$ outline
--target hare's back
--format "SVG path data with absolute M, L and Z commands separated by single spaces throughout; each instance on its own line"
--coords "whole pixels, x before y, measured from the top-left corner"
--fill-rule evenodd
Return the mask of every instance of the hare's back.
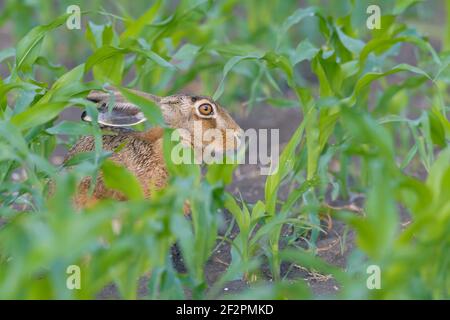
M 77 154 L 86 152 L 90 152 L 95 150 L 95 138 L 92 136 L 82 136 L 77 142 L 69 151 L 65 158 L 64 162 L 65 162 Z M 132 139 L 132 135 L 102 135 L 102 148 L 107 151 L 115 151 L 123 145 L 124 147 Z

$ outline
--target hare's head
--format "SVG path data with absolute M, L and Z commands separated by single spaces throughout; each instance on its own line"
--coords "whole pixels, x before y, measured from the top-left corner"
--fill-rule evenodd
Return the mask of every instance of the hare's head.
M 223 153 L 227 151 L 234 150 L 238 148 L 242 134 L 242 130 L 225 109 L 212 99 L 204 96 L 181 94 L 164 97 L 159 97 L 149 94 L 137 91 L 132 91 L 137 94 L 151 100 L 157 104 L 161 110 L 164 120 L 169 127 L 177 129 L 183 142 L 190 145 L 195 149 L 199 149 L 203 150 L 208 147 L 211 152 L 211 150 L 217 153 Z M 94 91 L 88 96 L 89 100 L 100 103 L 99 114 L 99 123 L 108 126 L 131 126 L 146 120 L 145 116 L 137 106 L 128 102 L 120 93 L 114 91 L 114 105 L 111 111 L 107 106 L 112 94 Z
M 242 134 L 242 130 L 225 109 L 212 99 L 204 96 L 184 95 L 174 95 L 161 98 L 159 104 L 166 122 L 170 127 L 179 129 L 178 131 L 183 140 L 191 145 L 196 149 L 202 149 L 208 147 L 216 152 L 222 152 L 237 149 Z

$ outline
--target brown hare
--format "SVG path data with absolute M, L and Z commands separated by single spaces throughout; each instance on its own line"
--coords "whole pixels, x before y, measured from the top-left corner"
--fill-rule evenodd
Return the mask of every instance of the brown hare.
M 112 93 L 97 91 L 90 92 L 87 99 L 98 104 L 98 123 L 103 127 L 116 134 L 103 134 L 103 149 L 113 152 L 110 158 L 115 162 L 125 167 L 136 176 L 143 189 L 146 196 L 150 196 L 151 185 L 159 189 L 166 184 L 168 176 L 163 155 L 163 128 L 155 127 L 145 131 L 136 131 L 129 128 L 129 127 L 145 121 L 146 119 L 139 107 L 129 102 L 117 90 L 111 89 Z M 210 98 L 203 96 L 184 95 L 184 94 L 161 97 L 133 90 L 134 93 L 153 101 L 160 109 L 166 124 L 171 128 L 182 129 L 180 135 L 182 141 L 189 144 L 194 148 L 204 148 L 206 143 L 202 138 L 200 144 L 194 144 L 194 129 L 198 130 L 200 122 L 202 130 L 215 129 L 223 136 L 222 143 L 217 143 L 213 146 L 216 152 L 224 152 L 236 149 L 238 145 L 241 132 L 240 128 L 228 113 Z M 89 193 L 91 178 L 87 176 L 81 183 L 74 201 L 76 207 L 83 207 L 91 205 L 100 199 L 109 198 L 120 200 L 127 200 L 122 193 L 109 189 L 104 184 L 102 175 L 99 174 L 92 194 Z M 77 153 L 94 151 L 94 138 L 90 136 L 84 136 L 71 148 L 66 157 L 65 162 Z M 83 112 L 82 120 L 91 122 L 91 119 Z M 114 101 L 112 109 L 108 107 L 109 101 Z M 110 98 L 114 93 L 114 99 Z

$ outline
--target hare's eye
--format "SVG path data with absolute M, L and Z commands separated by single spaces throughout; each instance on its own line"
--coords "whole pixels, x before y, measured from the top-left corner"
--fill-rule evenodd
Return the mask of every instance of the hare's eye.
M 213 114 L 213 108 L 211 104 L 206 103 L 201 105 L 198 108 L 200 114 L 203 115 L 208 116 L 212 114 Z

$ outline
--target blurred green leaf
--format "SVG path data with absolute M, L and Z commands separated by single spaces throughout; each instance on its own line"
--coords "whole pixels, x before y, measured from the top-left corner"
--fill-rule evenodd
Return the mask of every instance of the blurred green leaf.
M 51 103 L 43 104 L 36 105 L 28 109 L 21 113 L 16 115 L 11 118 L 11 123 L 15 125 L 21 129 L 21 130 L 25 130 L 45 123 L 56 117 L 67 105 L 67 102 L 55 102 Z
M 58 134 L 71 135 L 79 136 L 77 135 L 90 135 L 91 133 L 91 126 L 86 123 L 78 122 L 74 122 L 63 121 L 45 131 L 49 133 L 54 135 Z
M 40 53 L 40 49 L 43 39 L 48 32 L 58 27 L 64 23 L 69 15 L 70 14 L 64 14 L 56 19 L 50 23 L 46 25 L 36 27 L 33 29 L 24 37 L 21 40 L 17 45 L 16 56 L 16 66 L 18 70 L 23 71 L 28 71 L 32 65 L 38 57 Z
M 305 60 L 312 60 L 316 55 L 319 51 L 319 49 L 314 46 L 308 39 L 306 39 L 299 43 L 295 50 L 295 51 L 291 56 L 291 62 L 292 66 L 295 66 L 296 64 Z

